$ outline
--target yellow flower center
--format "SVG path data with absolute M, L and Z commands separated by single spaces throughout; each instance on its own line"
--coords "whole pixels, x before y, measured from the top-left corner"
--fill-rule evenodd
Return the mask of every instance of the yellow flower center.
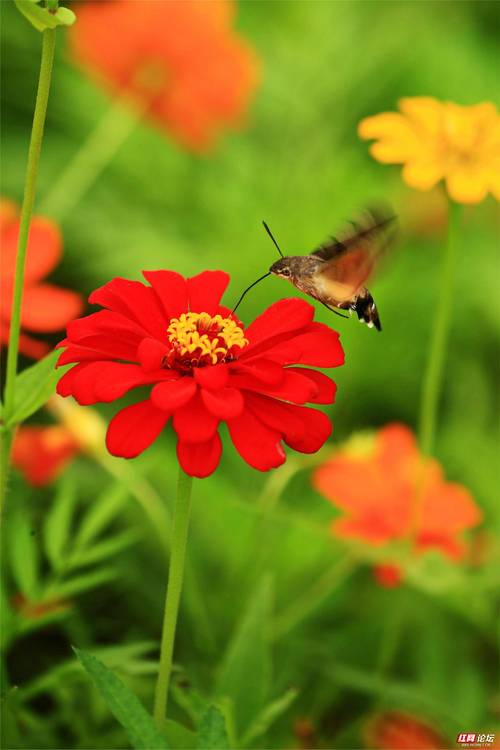
M 165 366 L 186 371 L 194 367 L 216 364 L 234 360 L 241 349 L 247 345 L 248 341 L 244 336 L 244 332 L 232 318 L 224 318 L 219 314 L 212 316 L 207 313 L 198 313 L 191 312 L 181 314 L 179 318 L 172 318 L 167 331 L 171 350 L 165 361 Z

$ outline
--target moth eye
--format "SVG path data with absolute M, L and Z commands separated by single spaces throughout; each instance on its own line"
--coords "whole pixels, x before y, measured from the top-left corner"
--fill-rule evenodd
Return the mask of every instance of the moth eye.
M 288 277 L 290 276 L 290 270 L 286 268 L 285 267 L 282 271 L 282 275 Z

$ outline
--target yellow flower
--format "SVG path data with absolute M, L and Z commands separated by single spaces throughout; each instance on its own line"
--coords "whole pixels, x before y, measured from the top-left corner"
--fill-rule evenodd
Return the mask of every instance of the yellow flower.
M 443 178 L 446 182 L 446 189 L 451 199 L 460 203 L 479 203 L 490 192 L 500 201 L 500 118 L 494 105 L 488 102 L 466 107 L 449 102 L 442 102 L 430 97 L 402 98 L 399 102 L 400 113 L 392 112 L 383 113 L 361 120 L 358 131 L 361 138 L 377 140 L 370 148 L 371 155 L 380 162 L 404 164 L 402 177 L 409 186 L 424 191 L 432 188 Z

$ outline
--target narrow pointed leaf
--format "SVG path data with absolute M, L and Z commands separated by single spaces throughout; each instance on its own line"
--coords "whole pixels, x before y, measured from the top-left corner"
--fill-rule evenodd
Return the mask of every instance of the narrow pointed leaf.
M 177 750 L 193 750 L 196 746 L 196 734 L 177 722 L 170 719 L 166 719 L 163 731 L 170 745 Z
M 232 699 L 238 736 L 244 734 L 253 718 L 262 710 L 268 699 L 271 685 L 271 663 L 269 636 L 268 638 L 271 607 L 271 582 L 269 578 L 265 578 L 249 601 L 245 614 L 228 648 L 217 683 L 216 695 Z
M 55 370 L 55 364 L 60 354 L 59 350 L 55 351 L 24 370 L 16 377 L 15 386 L 15 393 L 13 413 L 8 416 L 6 425 L 10 427 L 24 421 L 46 403 L 50 396 L 54 394 L 57 381 L 64 372 L 64 369 Z
M 74 648 L 75 653 L 112 713 L 125 730 L 133 747 L 137 750 L 169 750 L 170 746 L 154 724 L 153 719 L 132 691 L 113 672 L 94 656 L 88 652 Z
M 69 544 L 71 531 L 71 523 L 73 516 L 77 497 L 75 484 L 71 476 L 67 475 L 59 482 L 57 494 L 48 514 L 44 529 L 44 545 L 47 556 L 54 570 L 59 570 L 64 560 L 65 554 Z
M 199 724 L 197 738 L 197 750 L 229 750 L 229 741 L 224 716 L 217 707 L 212 705 L 205 712 L 202 716 Z
M 247 747 L 266 732 L 277 718 L 284 713 L 297 697 L 298 693 L 297 689 L 291 688 L 277 699 L 266 705 L 262 711 L 255 717 L 241 741 L 242 747 Z
M 95 499 L 82 520 L 76 535 L 74 542 L 76 548 L 80 549 L 89 545 L 109 524 L 118 514 L 125 498 L 128 494 L 127 490 L 119 485 L 113 484 L 110 488 L 104 491 L 99 497 Z
M 33 527 L 29 516 L 25 508 L 20 504 L 12 504 L 9 511 L 8 524 L 8 551 L 11 574 L 19 591 L 30 601 L 35 601 L 38 593 L 39 565 L 39 552 L 36 537 L 36 531 Z

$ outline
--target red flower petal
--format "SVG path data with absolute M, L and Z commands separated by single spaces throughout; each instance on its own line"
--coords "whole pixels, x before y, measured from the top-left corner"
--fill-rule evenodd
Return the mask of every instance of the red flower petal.
M 121 314 L 106 310 L 99 311 L 70 322 L 67 327 L 67 335 L 69 340 L 74 343 L 79 343 L 90 336 L 101 335 L 107 335 L 111 338 L 120 337 L 124 339 L 133 338 L 139 341 L 145 336 L 145 332 L 140 325 Z
M 160 270 L 158 271 L 144 271 L 143 275 L 153 288 L 164 311 L 168 320 L 174 317 L 179 317 L 182 312 L 187 312 L 188 308 L 188 300 L 187 283 L 183 276 L 173 271 Z
M 143 452 L 160 434 L 170 417 L 170 413 L 157 409 L 149 399 L 124 408 L 115 415 L 109 424 L 106 439 L 107 449 L 112 455 L 127 458 L 132 458 Z
M 216 389 L 224 387 L 226 385 L 228 378 L 228 367 L 224 364 L 220 364 L 218 365 L 200 368 L 195 368 L 193 371 L 195 379 L 200 385 L 206 388 Z
M 311 403 L 327 404 L 331 404 L 335 402 L 336 385 L 330 378 L 323 373 L 315 370 L 304 368 L 294 368 L 287 368 L 287 372 L 296 372 L 312 381 L 316 385 L 317 391 L 314 397 L 308 399 Z
M 95 361 L 114 360 L 116 356 L 113 351 L 106 351 L 83 346 L 73 345 L 68 346 L 61 354 L 57 362 L 56 367 L 77 362 L 90 361 Z
M 213 473 L 217 467 L 219 462 L 222 450 L 222 446 L 220 438 L 217 432 L 208 441 L 199 443 L 186 443 L 179 440 L 177 446 L 177 454 L 179 462 L 182 468 L 188 475 L 200 478 L 206 477 Z
M 230 435 L 234 445 L 239 454 L 249 465 L 258 470 L 263 471 L 278 467 L 287 459 L 281 441 L 281 432 L 267 428 L 250 410 L 246 410 L 238 417 L 227 421 Z
M 152 383 L 157 382 L 157 375 L 147 374 L 137 365 L 114 362 L 100 362 L 88 364 L 86 372 L 86 377 L 93 380 L 96 400 L 100 402 L 109 402 L 119 398 L 132 389 L 136 387 Z
M 77 317 L 82 312 L 83 302 L 81 296 L 74 292 L 55 286 L 47 284 L 41 284 L 36 286 L 26 287 L 23 293 L 21 320 L 22 326 L 32 331 L 43 332 L 51 332 L 61 330 L 70 321 Z
M 197 387 L 193 379 L 189 377 L 181 377 L 180 379 L 159 383 L 151 390 L 151 399 L 154 405 L 159 408 L 164 410 L 173 411 L 184 405 L 192 398 L 196 391 Z
M 173 425 L 181 442 L 192 443 L 205 442 L 211 438 L 217 429 L 219 420 L 212 415 L 207 409 L 202 400 L 199 391 L 189 402 L 175 412 L 173 420 Z
M 246 401 L 249 406 L 257 415 L 260 420 L 269 427 L 281 433 L 287 445 L 295 450 L 304 453 L 314 453 L 322 447 L 332 432 L 332 425 L 326 414 L 315 409 L 288 404 L 259 395 L 246 395 Z
M 164 343 L 152 338 L 145 338 L 140 343 L 137 350 L 137 357 L 143 369 L 150 372 L 159 370 L 162 365 L 162 361 L 170 351 L 169 347 Z
M 143 329 L 153 336 L 160 339 L 166 337 L 168 322 L 165 314 L 153 289 L 140 282 L 117 277 L 92 293 L 89 298 L 89 302 L 108 308 L 112 311 L 122 314 L 139 324 Z
M 283 380 L 284 372 L 282 365 L 271 359 L 259 358 L 252 359 L 246 364 L 238 360 L 230 366 L 231 372 L 238 374 L 248 374 L 266 384 L 274 385 Z
M 305 403 L 309 401 L 313 401 L 318 392 L 318 387 L 312 380 L 290 370 L 283 370 L 283 378 L 282 382 L 275 386 L 265 386 L 260 381 L 256 380 L 250 375 L 233 375 L 230 380 L 231 385 L 246 390 L 255 391 L 278 398 L 296 403 Z
M 205 312 L 211 315 L 215 315 L 218 311 L 220 300 L 229 282 L 230 278 L 228 274 L 222 271 L 205 271 L 195 276 L 187 279 L 188 294 L 189 300 L 189 310 L 198 313 Z
M 314 307 L 303 300 L 293 298 L 280 300 L 269 307 L 248 326 L 245 333 L 249 343 L 242 355 L 242 360 L 268 349 L 276 345 L 283 340 L 289 339 L 292 332 L 297 331 L 311 324 L 314 314 Z
M 65 373 L 59 380 L 56 387 L 56 393 L 63 397 L 71 396 L 73 392 L 73 386 L 75 377 L 80 371 L 89 365 L 86 363 L 82 363 L 74 366 Z
M 208 410 L 215 416 L 222 420 L 233 418 L 239 415 L 243 411 L 244 405 L 243 397 L 238 389 L 230 388 L 222 388 L 216 391 L 211 391 L 206 389 L 202 389 L 201 393 L 203 401 Z
M 72 343 L 77 343 L 86 347 L 106 351 L 115 358 L 136 361 L 137 348 L 144 335 L 143 329 L 120 314 L 114 313 L 107 310 L 103 310 L 77 320 L 70 322 L 67 327 L 68 337 Z
M 344 364 L 344 353 L 339 340 L 339 334 L 322 323 L 313 322 L 308 325 L 306 330 L 289 341 L 278 343 L 266 352 L 266 356 L 284 364 L 302 364 L 321 367 L 335 367 Z

